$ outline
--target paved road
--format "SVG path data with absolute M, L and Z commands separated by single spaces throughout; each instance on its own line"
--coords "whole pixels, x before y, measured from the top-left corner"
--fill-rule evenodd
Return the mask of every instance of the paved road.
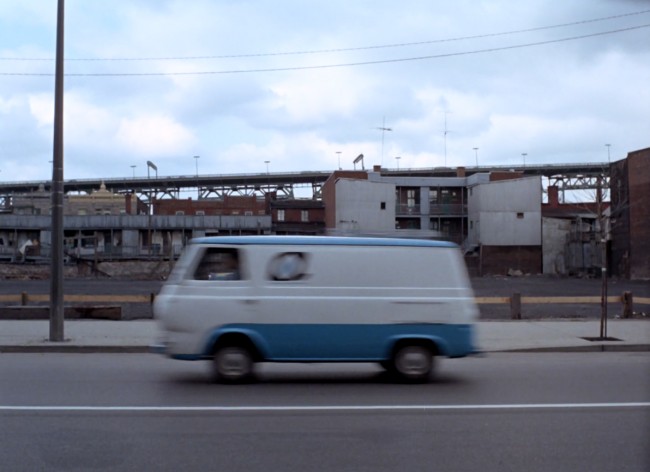
M 443 361 L 436 383 L 424 385 L 390 384 L 375 366 L 350 365 L 262 366 L 257 384 L 227 387 L 210 383 L 206 363 L 183 363 L 152 355 L 4 354 L 0 356 L 0 462 L 3 470 L 188 470 L 315 471 L 463 470 L 546 471 L 550 470 L 647 471 L 650 465 L 647 447 L 650 439 L 650 353 L 496 354 L 487 357 Z

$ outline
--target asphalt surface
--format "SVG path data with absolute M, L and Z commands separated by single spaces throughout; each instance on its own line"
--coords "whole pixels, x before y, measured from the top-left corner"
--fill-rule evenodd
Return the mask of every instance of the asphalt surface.
M 647 447 L 650 437 L 650 354 L 644 353 L 503 354 L 444 361 L 434 384 L 404 385 L 387 382 L 377 367 L 361 365 L 267 366 L 260 372 L 258 383 L 228 387 L 211 383 L 205 363 L 179 362 L 152 355 L 1 354 L 0 367 L 0 463 L 6 471 L 53 470 L 184 470 L 311 471 L 478 470 L 523 471 L 575 470 L 604 471 L 647 471 L 650 465 Z

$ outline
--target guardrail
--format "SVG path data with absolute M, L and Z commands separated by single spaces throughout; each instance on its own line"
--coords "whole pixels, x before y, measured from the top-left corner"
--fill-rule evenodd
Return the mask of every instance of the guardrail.
M 544 297 L 534 296 L 526 296 L 522 297 L 520 293 L 515 293 L 510 297 L 475 297 L 476 304 L 510 304 L 511 319 L 521 319 L 522 315 L 521 304 L 602 304 L 603 300 L 601 296 L 548 296 Z M 634 303 L 644 305 L 650 305 L 650 297 L 638 297 L 634 298 L 632 292 L 625 291 L 619 296 L 610 296 L 606 297 L 606 303 L 621 303 L 623 306 L 623 317 L 627 318 L 632 316 Z
M 599 296 L 522 296 L 518 292 L 509 297 L 476 297 L 475 302 L 480 305 L 488 305 L 503 304 L 510 305 L 512 319 L 521 319 L 521 306 L 528 304 L 601 304 L 603 299 Z M 155 293 L 148 294 L 120 295 L 94 295 L 72 294 L 64 295 L 64 303 L 103 303 L 118 304 L 123 303 L 152 304 L 155 298 Z M 18 294 L 0 294 L 0 303 L 11 303 L 24 306 L 34 303 L 50 303 L 50 294 L 30 294 L 26 292 Z M 607 296 L 607 303 L 621 303 L 623 307 L 623 317 L 629 317 L 633 315 L 633 304 L 650 305 L 650 297 L 633 297 L 632 292 L 623 292 L 620 296 Z

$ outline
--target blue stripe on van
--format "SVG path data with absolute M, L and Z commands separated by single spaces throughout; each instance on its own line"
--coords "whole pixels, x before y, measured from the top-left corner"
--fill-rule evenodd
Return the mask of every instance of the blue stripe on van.
M 388 246 L 411 247 L 436 247 L 453 248 L 458 247 L 455 243 L 444 241 L 425 240 L 413 239 L 384 238 L 364 237 L 339 237 L 317 236 L 292 236 L 222 236 L 197 238 L 192 240 L 191 243 L 208 244 L 231 245 L 273 245 L 330 246 Z
M 209 356 L 216 341 L 223 335 L 230 333 L 244 334 L 255 344 L 265 360 L 279 362 L 304 361 L 308 362 L 349 361 L 379 361 L 388 359 L 395 343 L 402 339 L 414 339 L 429 340 L 436 343 L 441 355 L 449 357 L 461 357 L 474 353 L 473 341 L 474 331 L 473 325 L 465 324 L 277 324 L 231 324 L 215 329 L 208 338 L 202 356 Z

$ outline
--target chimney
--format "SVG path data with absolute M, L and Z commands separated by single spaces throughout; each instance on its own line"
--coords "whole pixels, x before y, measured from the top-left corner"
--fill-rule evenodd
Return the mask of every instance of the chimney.
M 125 194 L 125 208 L 126 214 L 132 214 L 132 202 L 133 194 L 131 193 L 127 193 L 129 194 Z
M 551 208 L 557 208 L 559 205 L 559 188 L 556 186 L 550 186 L 547 188 L 548 200 L 548 206 Z
M 459 177 L 465 177 L 466 175 L 466 171 L 465 167 L 458 167 L 456 173 L 458 178 Z

